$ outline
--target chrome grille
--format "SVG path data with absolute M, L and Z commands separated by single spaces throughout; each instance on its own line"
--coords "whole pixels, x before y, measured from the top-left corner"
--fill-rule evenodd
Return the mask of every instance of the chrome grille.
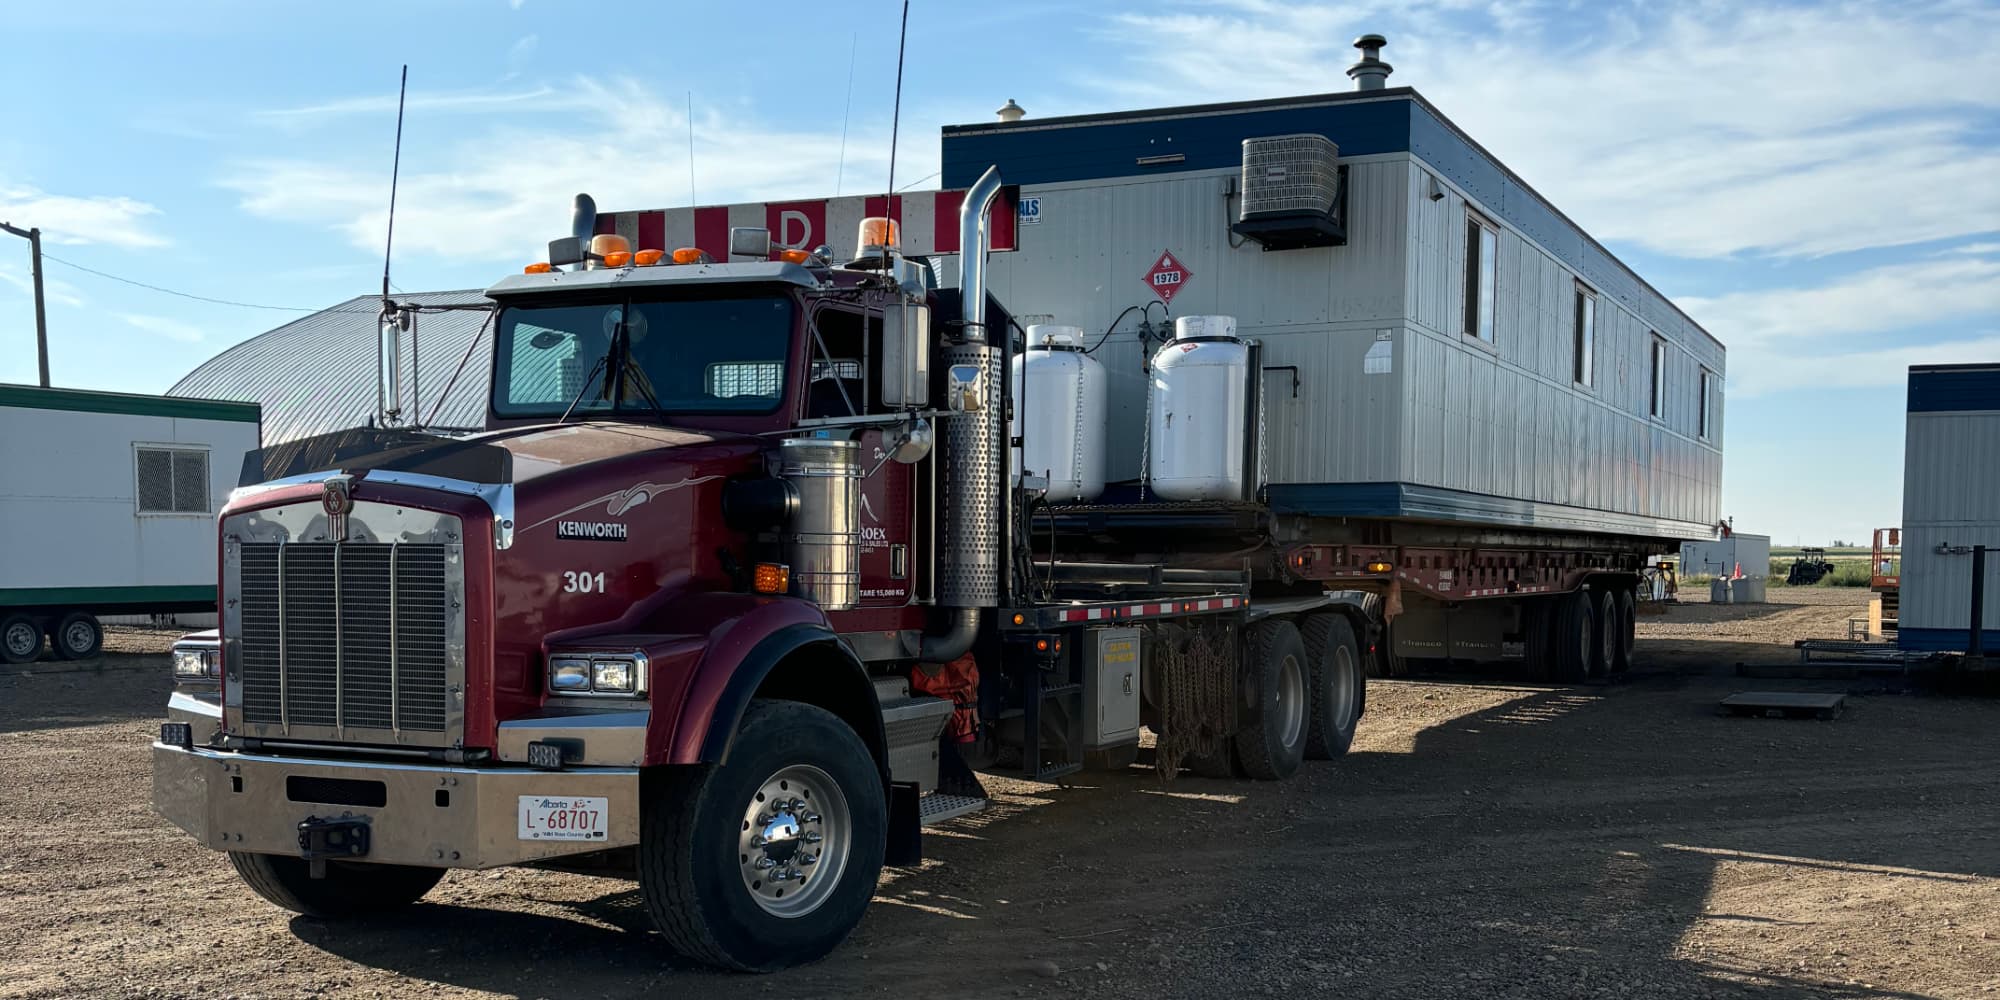
M 396 741 L 441 746 L 451 721 L 451 679 L 458 620 L 452 575 L 455 545 L 428 543 L 312 542 L 245 542 L 238 546 L 235 596 L 239 601 L 235 682 L 241 685 L 241 719 L 250 728 L 292 736 L 346 738 L 365 743 L 387 733 Z

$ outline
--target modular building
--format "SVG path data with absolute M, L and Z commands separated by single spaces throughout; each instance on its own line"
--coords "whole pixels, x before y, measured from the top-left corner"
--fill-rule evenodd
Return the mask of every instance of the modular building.
M 1974 546 L 1986 546 L 1982 615 L 1984 650 L 2000 650 L 2000 364 L 1911 366 L 1908 379 L 1902 532 L 1899 646 L 1919 651 L 1965 651 L 1969 646 L 1974 588 Z
M 13 663 L 41 656 L 46 635 L 58 656 L 94 655 L 101 636 L 97 614 L 216 610 L 215 514 L 236 484 L 245 454 L 259 446 L 260 409 L 256 404 L 0 384 L 0 620 L 0 653 Z
M 1678 571 L 1683 577 L 1700 576 L 1727 578 L 1736 576 L 1739 570 L 1744 579 L 1763 579 L 1768 576 L 1770 561 L 1770 536 L 1733 532 L 1725 537 L 1683 541 L 1681 548 L 1681 564 Z

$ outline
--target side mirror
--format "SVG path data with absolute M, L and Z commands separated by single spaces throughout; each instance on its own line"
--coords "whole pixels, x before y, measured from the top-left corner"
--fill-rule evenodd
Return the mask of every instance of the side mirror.
M 895 461 L 904 464 L 913 464 L 922 460 L 931 453 L 934 443 L 934 435 L 932 426 L 929 421 L 919 418 L 906 426 L 891 452 L 891 458 Z
M 883 317 L 881 398 L 884 404 L 894 407 L 920 408 L 928 405 L 930 377 L 930 311 L 927 305 L 906 302 L 886 308 Z

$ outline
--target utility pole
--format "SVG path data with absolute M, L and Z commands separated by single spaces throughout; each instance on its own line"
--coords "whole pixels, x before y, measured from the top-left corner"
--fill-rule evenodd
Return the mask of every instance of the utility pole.
M 45 305 L 42 270 L 41 229 L 37 228 L 23 230 L 1 221 L 0 230 L 28 240 L 31 248 L 31 270 L 36 319 L 36 329 L 40 384 L 43 388 L 50 387 L 50 379 Z

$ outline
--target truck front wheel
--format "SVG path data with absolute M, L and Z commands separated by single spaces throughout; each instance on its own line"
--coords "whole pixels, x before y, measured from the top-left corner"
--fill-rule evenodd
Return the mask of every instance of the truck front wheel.
M 312 879 L 307 861 L 293 857 L 230 851 L 229 858 L 244 882 L 262 898 L 281 908 L 317 918 L 334 919 L 366 916 L 400 909 L 420 899 L 442 879 L 446 869 L 329 861 L 324 878 Z
M 885 792 L 874 759 L 853 729 L 825 709 L 798 702 L 757 699 L 745 713 L 730 751 L 720 765 L 663 769 L 648 774 L 642 792 L 640 875 L 644 898 L 657 927 L 673 948 L 692 959 L 744 971 L 771 971 L 820 959 L 841 943 L 861 919 L 874 894 L 886 847 L 887 821 Z

